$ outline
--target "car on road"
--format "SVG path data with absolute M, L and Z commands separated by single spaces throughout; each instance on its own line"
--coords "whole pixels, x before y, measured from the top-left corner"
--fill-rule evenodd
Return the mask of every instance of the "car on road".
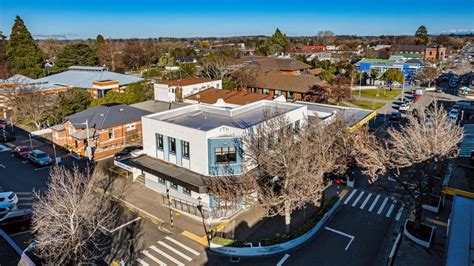
M 0 215 L 4 215 L 8 213 L 17 209 L 17 205 L 11 202 L 4 202 L 0 203 Z
M 448 114 L 449 117 L 452 118 L 457 119 L 459 116 L 459 109 L 451 109 Z
M 31 151 L 29 146 L 25 146 L 21 145 L 23 146 L 18 146 L 12 151 L 13 155 L 14 155 L 19 158 L 24 159 L 28 159 L 28 156 Z
M 18 202 L 18 198 L 16 194 L 11 191 L 9 192 L 4 192 L 0 193 L 0 203 L 9 202 L 14 203 L 12 204 L 17 204 Z
M 0 228 L 11 234 L 17 232 L 24 231 L 30 227 L 32 219 L 33 213 L 31 209 L 20 209 L 22 210 L 18 210 L 12 211 L 4 215 L 4 216 L 0 218 Z
M 123 149 L 119 152 L 115 153 L 114 158 L 117 160 L 125 158 L 129 156 L 133 151 L 137 150 L 141 150 L 143 148 L 140 146 L 130 146 Z
M 400 105 L 399 110 L 401 112 L 407 112 L 409 110 L 410 106 L 408 103 L 404 103 Z
M 0 130 L 0 143 L 3 143 L 12 141 L 16 139 L 16 137 L 7 132 L 3 131 L 5 130 Z
M 39 150 L 33 150 L 33 151 L 29 153 L 28 158 L 32 163 L 38 166 L 46 166 L 51 164 L 52 163 L 52 159 L 51 158 L 48 154 L 43 151 Z
M 390 116 L 389 121 L 396 122 L 400 122 L 401 118 L 401 113 L 399 112 L 392 112 Z

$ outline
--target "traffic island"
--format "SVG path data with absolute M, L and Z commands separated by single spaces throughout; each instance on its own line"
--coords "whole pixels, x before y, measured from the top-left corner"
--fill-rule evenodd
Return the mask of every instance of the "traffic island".
M 323 225 L 333 214 L 340 204 L 339 198 L 335 196 L 326 202 L 326 203 L 316 215 L 308 220 L 301 226 L 282 236 L 263 240 L 259 242 L 258 246 L 254 246 L 250 243 L 217 237 L 212 239 L 210 245 L 210 250 L 219 254 L 229 256 L 247 257 L 271 255 L 286 251 L 297 247 L 305 242 L 321 229 Z
M 421 223 L 418 229 L 415 227 L 415 223 L 413 220 L 407 219 L 404 225 L 404 234 L 407 238 L 411 240 L 417 244 L 424 247 L 429 248 L 431 245 L 436 227 Z

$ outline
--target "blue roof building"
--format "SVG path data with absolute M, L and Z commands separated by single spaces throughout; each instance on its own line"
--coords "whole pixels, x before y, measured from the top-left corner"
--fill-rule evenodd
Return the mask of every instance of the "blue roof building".
M 410 59 L 406 60 L 400 59 L 367 59 L 365 58 L 355 64 L 359 69 L 359 71 L 368 73 L 369 75 L 372 69 L 376 69 L 381 76 L 386 70 L 391 68 L 400 69 L 404 74 L 407 80 L 410 80 L 416 72 L 418 72 L 425 65 L 423 61 L 419 59 Z

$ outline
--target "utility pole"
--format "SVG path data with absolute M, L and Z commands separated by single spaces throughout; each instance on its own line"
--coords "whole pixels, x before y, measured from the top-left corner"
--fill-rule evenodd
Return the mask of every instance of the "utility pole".
M 173 218 L 171 206 L 171 199 L 169 193 L 169 188 L 166 189 L 168 203 L 169 211 L 170 216 L 171 228 L 174 228 Z

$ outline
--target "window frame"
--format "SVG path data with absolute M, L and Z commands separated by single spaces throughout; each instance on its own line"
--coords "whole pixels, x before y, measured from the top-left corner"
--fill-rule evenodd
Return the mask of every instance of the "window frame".
M 158 183 L 162 184 L 166 184 L 166 180 L 164 178 L 160 177 L 158 177 Z
M 176 154 L 176 138 L 170 137 L 168 137 L 168 152 L 171 154 Z
M 115 136 L 114 129 L 112 128 L 108 130 L 108 134 L 109 140 L 111 140 L 115 139 Z
M 191 190 L 185 187 L 181 187 L 183 188 L 183 194 L 187 194 L 185 195 L 191 196 Z
M 158 150 L 163 150 L 164 148 L 164 136 L 162 134 L 158 133 L 157 132 L 155 136 L 156 138 L 156 146 Z
M 190 143 L 187 141 L 181 140 L 182 157 L 189 159 L 190 157 Z
M 237 163 L 237 150 L 235 146 L 231 146 L 227 147 L 215 147 L 214 150 L 214 160 L 215 164 L 222 164 L 233 163 Z M 225 158 L 225 160 L 218 160 L 219 155 L 220 156 Z M 234 155 L 231 157 L 232 153 Z
M 175 189 L 173 190 L 178 190 L 178 185 L 171 181 L 169 182 L 170 184 L 170 188 Z

